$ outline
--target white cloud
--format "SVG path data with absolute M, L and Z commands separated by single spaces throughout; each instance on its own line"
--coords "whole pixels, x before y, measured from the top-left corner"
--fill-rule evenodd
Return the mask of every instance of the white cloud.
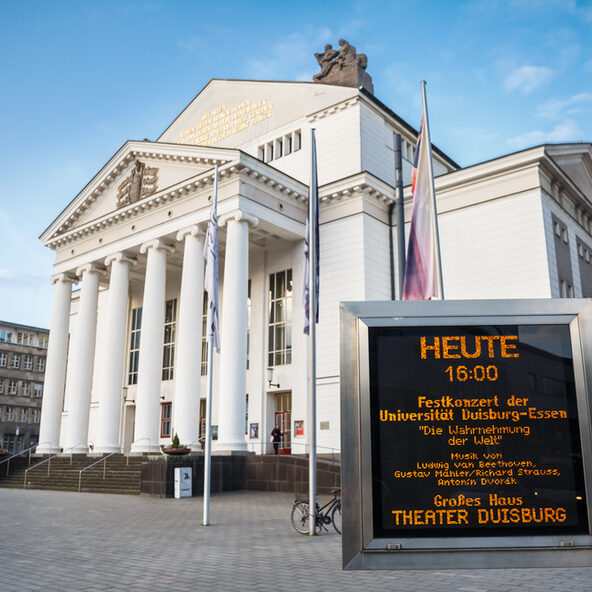
M 522 66 L 511 73 L 506 79 L 504 83 L 505 90 L 510 91 L 518 90 L 524 94 L 528 94 L 540 86 L 548 82 L 553 75 L 553 70 L 544 66 Z
M 550 100 L 536 107 L 535 116 L 545 119 L 554 120 L 560 119 L 568 115 L 573 115 L 585 109 L 586 105 L 592 103 L 592 93 L 583 92 L 572 96 L 566 99 L 562 99 Z
M 523 148 L 550 142 L 572 142 L 581 138 L 582 131 L 578 124 L 573 120 L 568 119 L 557 125 L 550 131 L 535 130 L 521 134 L 509 139 L 506 143 L 515 148 Z

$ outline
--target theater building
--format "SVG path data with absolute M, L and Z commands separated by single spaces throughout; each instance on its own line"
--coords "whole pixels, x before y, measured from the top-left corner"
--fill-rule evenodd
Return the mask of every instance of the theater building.
M 404 182 L 409 184 L 417 131 L 374 96 L 364 57 L 342 46 L 339 55 L 317 54 L 322 69 L 313 82 L 280 82 L 212 79 L 155 141 L 129 141 L 122 145 L 40 237 L 56 254 L 53 276 L 55 286 L 38 452 L 156 452 L 177 433 L 181 441 L 198 451 L 205 410 L 207 351 L 205 347 L 202 250 L 214 183 L 214 165 L 219 169 L 220 318 L 222 351 L 214 357 L 214 451 L 270 451 L 269 432 L 278 423 L 284 435 L 281 452 L 303 453 L 306 445 L 307 340 L 302 330 L 303 250 L 311 156 L 311 129 L 316 129 L 320 204 L 320 321 L 317 334 L 318 452 L 340 449 L 338 309 L 339 301 L 391 299 L 396 245 L 393 133 L 402 134 Z M 592 297 L 592 145 L 579 143 L 538 146 L 462 169 L 438 147 L 433 149 L 445 294 L 446 299 Z M 406 221 L 411 217 L 410 187 L 406 187 Z

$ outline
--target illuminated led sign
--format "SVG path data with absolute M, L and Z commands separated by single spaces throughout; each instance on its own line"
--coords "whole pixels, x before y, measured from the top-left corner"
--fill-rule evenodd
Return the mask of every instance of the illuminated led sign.
M 592 565 L 592 542 L 590 523 L 590 497 L 585 478 L 590 459 L 590 374 L 591 301 L 538 301 L 349 303 L 342 306 L 341 338 L 352 343 L 342 343 L 342 433 L 344 516 L 344 568 L 491 567 L 501 560 L 505 566 Z

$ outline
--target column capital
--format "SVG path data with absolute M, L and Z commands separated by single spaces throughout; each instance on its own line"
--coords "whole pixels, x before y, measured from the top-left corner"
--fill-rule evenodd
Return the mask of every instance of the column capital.
M 154 239 L 143 243 L 140 248 L 140 253 L 144 254 L 151 248 L 157 250 L 161 249 L 166 251 L 170 254 L 173 254 L 175 252 L 175 248 L 165 243 L 160 239 Z
M 179 231 L 176 236 L 176 241 L 183 241 L 187 235 L 195 236 L 205 236 L 205 232 L 195 224 L 190 226 Z
M 104 263 L 107 268 L 114 262 L 123 263 L 127 263 L 133 266 L 137 265 L 137 259 L 129 256 L 121 252 L 117 252 L 106 257 Z
M 78 267 L 75 272 L 77 276 L 82 277 L 86 273 L 97 273 L 100 277 L 106 274 L 105 270 L 98 267 L 93 263 L 89 263 Z
M 79 280 L 78 279 L 66 273 L 60 273 L 52 276 L 50 282 L 51 284 L 55 284 L 59 282 L 64 282 L 75 283 Z
M 248 223 L 250 227 L 256 227 L 259 222 L 258 218 L 241 210 L 238 209 L 222 215 L 219 219 L 219 227 L 225 226 L 230 220 L 234 220 L 239 222 L 244 221 Z

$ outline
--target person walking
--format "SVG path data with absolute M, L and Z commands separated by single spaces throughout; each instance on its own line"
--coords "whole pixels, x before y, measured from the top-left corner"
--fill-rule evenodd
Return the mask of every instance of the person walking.
M 278 454 L 280 442 L 281 442 L 282 434 L 278 426 L 277 423 L 271 433 L 271 440 L 273 444 L 273 447 L 276 455 Z

